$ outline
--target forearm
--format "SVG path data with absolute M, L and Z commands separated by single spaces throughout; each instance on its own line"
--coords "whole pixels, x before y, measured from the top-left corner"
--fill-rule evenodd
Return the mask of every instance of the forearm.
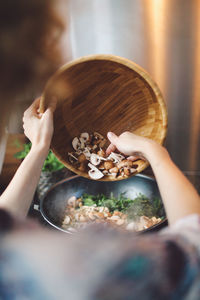
M 6 209 L 14 215 L 21 216 L 26 216 L 30 207 L 39 179 L 42 167 L 45 159 L 48 153 L 47 147 L 35 147 L 30 149 L 29 153 L 23 161 L 17 171 L 9 185 L 0 198 L 0 208 Z
M 181 218 L 190 214 L 196 213 L 200 214 L 200 198 L 197 192 L 193 186 L 189 181 L 179 169 L 173 162 L 170 157 L 166 149 L 160 146 L 156 146 L 152 143 L 150 147 L 148 158 L 156 178 L 161 195 L 165 208 L 170 225 Z

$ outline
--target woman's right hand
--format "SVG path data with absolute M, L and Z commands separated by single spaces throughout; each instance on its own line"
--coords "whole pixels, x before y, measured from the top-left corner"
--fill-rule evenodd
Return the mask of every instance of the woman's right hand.
M 111 143 L 107 149 L 107 154 L 109 154 L 117 149 L 120 152 L 126 155 L 130 156 L 131 159 L 136 159 L 140 157 L 141 158 L 149 159 L 149 152 L 151 152 L 152 146 L 156 151 L 156 149 L 163 148 L 158 144 L 154 141 L 147 138 L 136 135 L 130 132 L 125 132 L 118 136 L 116 135 L 112 132 L 108 132 L 107 136 L 109 140 Z

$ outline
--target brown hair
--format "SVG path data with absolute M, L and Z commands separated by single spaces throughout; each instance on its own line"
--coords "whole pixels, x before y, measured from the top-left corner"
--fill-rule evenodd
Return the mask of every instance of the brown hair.
M 1 0 L 0 3 L 0 127 L 5 121 L 5 117 L 10 109 L 12 103 L 15 97 L 21 96 L 31 88 L 35 87 L 42 88 L 48 77 L 53 73 L 60 63 L 60 53 L 57 44 L 59 38 L 62 32 L 64 26 L 56 11 L 55 6 L 56 0 Z

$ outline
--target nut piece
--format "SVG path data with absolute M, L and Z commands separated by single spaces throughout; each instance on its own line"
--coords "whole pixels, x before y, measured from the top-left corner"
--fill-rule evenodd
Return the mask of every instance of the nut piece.
M 86 157 L 82 152 L 78 157 L 78 162 L 82 163 L 87 161 Z
M 128 176 L 131 174 L 130 169 L 125 167 L 124 169 L 124 173 L 127 177 Z
M 131 160 L 124 159 L 123 161 L 122 159 L 122 161 L 117 164 L 119 165 L 117 165 L 119 169 L 125 167 L 130 167 L 128 168 L 132 167 L 133 163 Z
M 101 162 L 98 167 L 100 170 L 104 170 L 104 162 Z
M 106 156 L 106 152 L 102 149 L 97 152 L 97 154 L 101 157 L 105 158 Z
M 114 167 L 114 163 L 111 161 L 105 161 L 104 163 L 104 167 L 106 170 L 110 170 L 111 169 Z

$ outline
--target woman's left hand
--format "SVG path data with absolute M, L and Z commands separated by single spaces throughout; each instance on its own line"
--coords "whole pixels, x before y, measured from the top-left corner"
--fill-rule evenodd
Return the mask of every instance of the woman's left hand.
M 23 124 L 24 132 L 25 134 L 32 143 L 32 147 L 42 148 L 49 149 L 53 133 L 53 113 L 56 107 L 56 98 L 51 101 L 49 106 L 43 114 L 39 113 L 40 99 L 41 98 L 37 98 L 32 104 L 24 113 L 23 120 Z

